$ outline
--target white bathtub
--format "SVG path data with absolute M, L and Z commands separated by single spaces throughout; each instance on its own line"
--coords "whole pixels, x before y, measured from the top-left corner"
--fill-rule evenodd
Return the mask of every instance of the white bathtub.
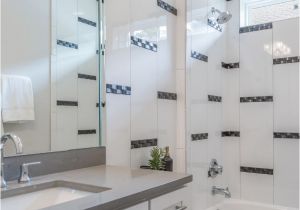
M 286 207 L 269 205 L 259 203 L 244 201 L 232 199 L 228 199 L 230 200 L 225 200 L 225 201 L 217 205 L 207 209 L 208 210 L 300 210 L 295 208 L 290 208 Z

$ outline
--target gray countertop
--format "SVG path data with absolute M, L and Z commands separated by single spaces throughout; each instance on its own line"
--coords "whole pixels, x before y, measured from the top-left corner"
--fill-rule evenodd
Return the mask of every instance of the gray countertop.
M 103 210 L 110 209 L 122 209 L 150 199 L 175 190 L 192 181 L 192 176 L 190 175 L 170 172 L 147 170 L 137 169 L 132 169 L 125 167 L 110 166 L 104 165 L 86 168 L 48 175 L 33 178 L 31 184 L 37 184 L 57 180 L 61 180 L 109 188 L 112 188 L 106 191 L 63 203 L 46 208 L 48 210 L 63 210 L 70 209 L 74 210 L 89 209 L 99 209 Z M 26 184 L 19 184 L 15 182 L 8 182 L 10 189 L 26 186 Z M 15 206 L 14 210 L 22 209 L 23 208 Z

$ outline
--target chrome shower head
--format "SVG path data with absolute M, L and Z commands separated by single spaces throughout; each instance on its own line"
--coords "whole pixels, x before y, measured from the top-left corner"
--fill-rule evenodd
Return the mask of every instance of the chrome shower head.
M 213 15 L 216 19 L 217 23 L 220 24 L 224 24 L 228 22 L 232 17 L 232 14 L 228 11 L 222 12 L 219 10 L 213 7 L 212 6 L 211 11 L 212 17 Z M 215 16 L 217 12 L 217 16 L 215 17 Z

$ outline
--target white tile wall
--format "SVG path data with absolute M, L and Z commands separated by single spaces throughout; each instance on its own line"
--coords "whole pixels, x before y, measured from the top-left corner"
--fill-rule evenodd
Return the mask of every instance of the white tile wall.
M 295 56 L 299 56 L 299 18 L 294 18 L 292 19 L 279 21 L 274 23 L 273 26 L 273 58 L 290 57 Z M 292 30 L 292 33 L 288 33 L 291 32 Z
M 245 173 L 241 173 L 241 198 L 247 200 L 258 202 L 269 203 L 273 203 L 273 175 L 255 174 Z
M 222 111 L 223 119 L 222 117 L 223 123 L 223 127 L 224 131 L 228 130 L 239 131 L 239 108 L 240 104 L 239 99 L 239 69 L 222 69 L 222 103 L 223 113 Z
M 106 15 L 106 28 L 105 71 L 105 82 L 111 84 L 117 84 L 131 86 L 130 69 L 130 22 L 130 0 L 121 1 L 113 0 L 111 1 L 107 1 L 105 5 Z M 131 128 L 130 125 L 130 110 L 131 100 L 130 96 L 107 94 L 106 97 L 106 144 L 107 164 L 125 166 L 130 166 L 130 156 L 131 158 L 130 141 L 131 138 L 130 133 Z
M 131 140 L 149 139 L 157 137 L 157 84 L 157 53 L 134 46 L 132 46 L 131 51 L 131 84 L 132 88 L 131 103 Z
M 220 181 L 224 187 L 229 187 L 232 197 L 233 198 L 239 199 L 240 197 L 240 144 L 240 138 L 236 137 L 227 137 L 222 139 L 221 148 L 222 146 L 222 158 L 220 159 L 220 163 L 224 168 L 224 170 L 222 176 L 220 177 Z
M 117 2 L 113 1 L 106 3 L 107 25 L 106 66 L 106 82 L 131 86 L 132 90 L 131 96 L 116 96 L 112 97 L 111 94 L 107 94 L 107 146 L 108 162 L 117 164 L 129 165 L 134 168 L 138 168 L 141 165 L 147 165 L 151 148 L 130 149 L 130 141 L 154 138 L 158 138 L 158 146 L 163 147 L 170 146 L 172 156 L 174 160 L 174 169 L 184 171 L 184 161 L 176 162 L 177 156 L 184 160 L 184 143 L 177 137 L 177 133 L 183 135 L 184 129 L 177 129 L 177 102 L 173 101 L 157 99 L 157 91 L 162 91 L 176 93 L 178 92 L 178 102 L 181 106 L 184 105 L 184 90 L 178 89 L 177 83 L 184 88 L 184 78 L 181 72 L 177 72 L 175 58 L 176 60 L 176 28 L 177 20 L 175 16 L 157 6 L 157 0 L 146 1 L 134 0 L 125 0 L 127 1 Z M 150 51 L 130 44 L 130 36 L 134 36 L 154 43 L 158 45 L 158 52 Z M 119 153 L 125 153 L 130 155 L 129 159 L 114 155 L 116 150 Z M 115 123 L 116 119 L 118 115 L 122 116 L 125 121 L 121 123 Z M 166 2 L 176 7 L 176 0 L 167 0 Z M 183 10 L 177 10 L 181 18 L 184 18 Z M 115 109 L 120 110 L 117 114 L 113 113 Z M 116 100 L 121 97 L 125 100 Z M 125 133 L 126 128 L 130 132 Z M 179 117 L 184 118 L 181 113 Z M 182 48 L 183 39 L 180 45 Z M 117 106 L 113 103 L 119 103 Z M 127 113 L 121 113 L 121 110 Z M 118 7 L 114 6 L 118 3 Z
M 299 132 L 299 63 L 292 63 L 294 64 L 274 65 L 273 69 L 274 79 L 274 131 L 281 132 Z
M 264 168 L 273 168 L 273 103 L 240 103 L 240 116 L 241 148 L 241 166 Z
M 244 33 L 240 34 L 240 85 L 240 96 L 262 96 L 273 95 L 272 86 L 272 48 L 272 30 L 263 30 L 258 32 Z
M 299 133 L 299 63 L 292 64 L 273 65 L 274 77 L 274 131 L 281 132 L 292 132 Z M 274 204 L 298 208 L 299 208 L 299 139 L 274 139 Z M 278 58 L 294 56 L 299 56 L 299 18 L 276 22 L 273 26 L 273 58 Z M 293 34 L 289 32 L 293 30 Z
M 299 208 L 299 140 L 291 139 L 275 139 L 274 142 L 274 203 L 278 205 L 287 206 L 292 207 Z
M 130 166 L 130 96 L 123 96 L 112 94 L 107 94 L 106 98 L 107 102 L 106 117 L 106 139 L 107 137 L 106 144 L 106 159 L 107 157 L 106 163 L 110 165 Z
M 55 151 L 77 148 L 88 147 L 94 147 L 99 145 L 99 108 L 95 107 L 99 100 L 99 57 L 96 53 L 99 47 L 98 20 L 98 3 L 91 0 L 84 1 L 80 0 L 66 0 L 62 1 L 53 1 L 52 9 L 53 7 L 52 27 L 54 30 L 52 40 L 52 46 L 53 50 L 52 55 L 51 77 L 52 81 L 51 88 L 52 91 L 51 96 L 52 107 L 51 130 L 52 134 L 51 149 Z M 78 101 L 78 107 L 56 107 L 56 100 L 74 101 Z M 78 45 L 78 49 L 70 48 L 55 44 L 57 39 L 64 41 L 73 43 Z M 78 22 L 78 17 L 82 17 L 97 23 L 97 27 Z M 78 130 L 89 130 L 96 129 L 98 133 L 89 135 L 77 135 Z M 78 79 L 78 73 L 96 76 L 97 80 Z M 69 127 L 65 128 L 66 123 Z

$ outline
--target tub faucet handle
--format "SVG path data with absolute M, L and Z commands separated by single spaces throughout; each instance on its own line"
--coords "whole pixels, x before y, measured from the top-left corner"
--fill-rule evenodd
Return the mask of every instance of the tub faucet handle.
M 218 163 L 216 159 L 212 159 L 210 165 L 208 173 L 208 177 L 214 178 L 218 175 L 222 174 L 223 170 L 223 167 L 220 165 Z

